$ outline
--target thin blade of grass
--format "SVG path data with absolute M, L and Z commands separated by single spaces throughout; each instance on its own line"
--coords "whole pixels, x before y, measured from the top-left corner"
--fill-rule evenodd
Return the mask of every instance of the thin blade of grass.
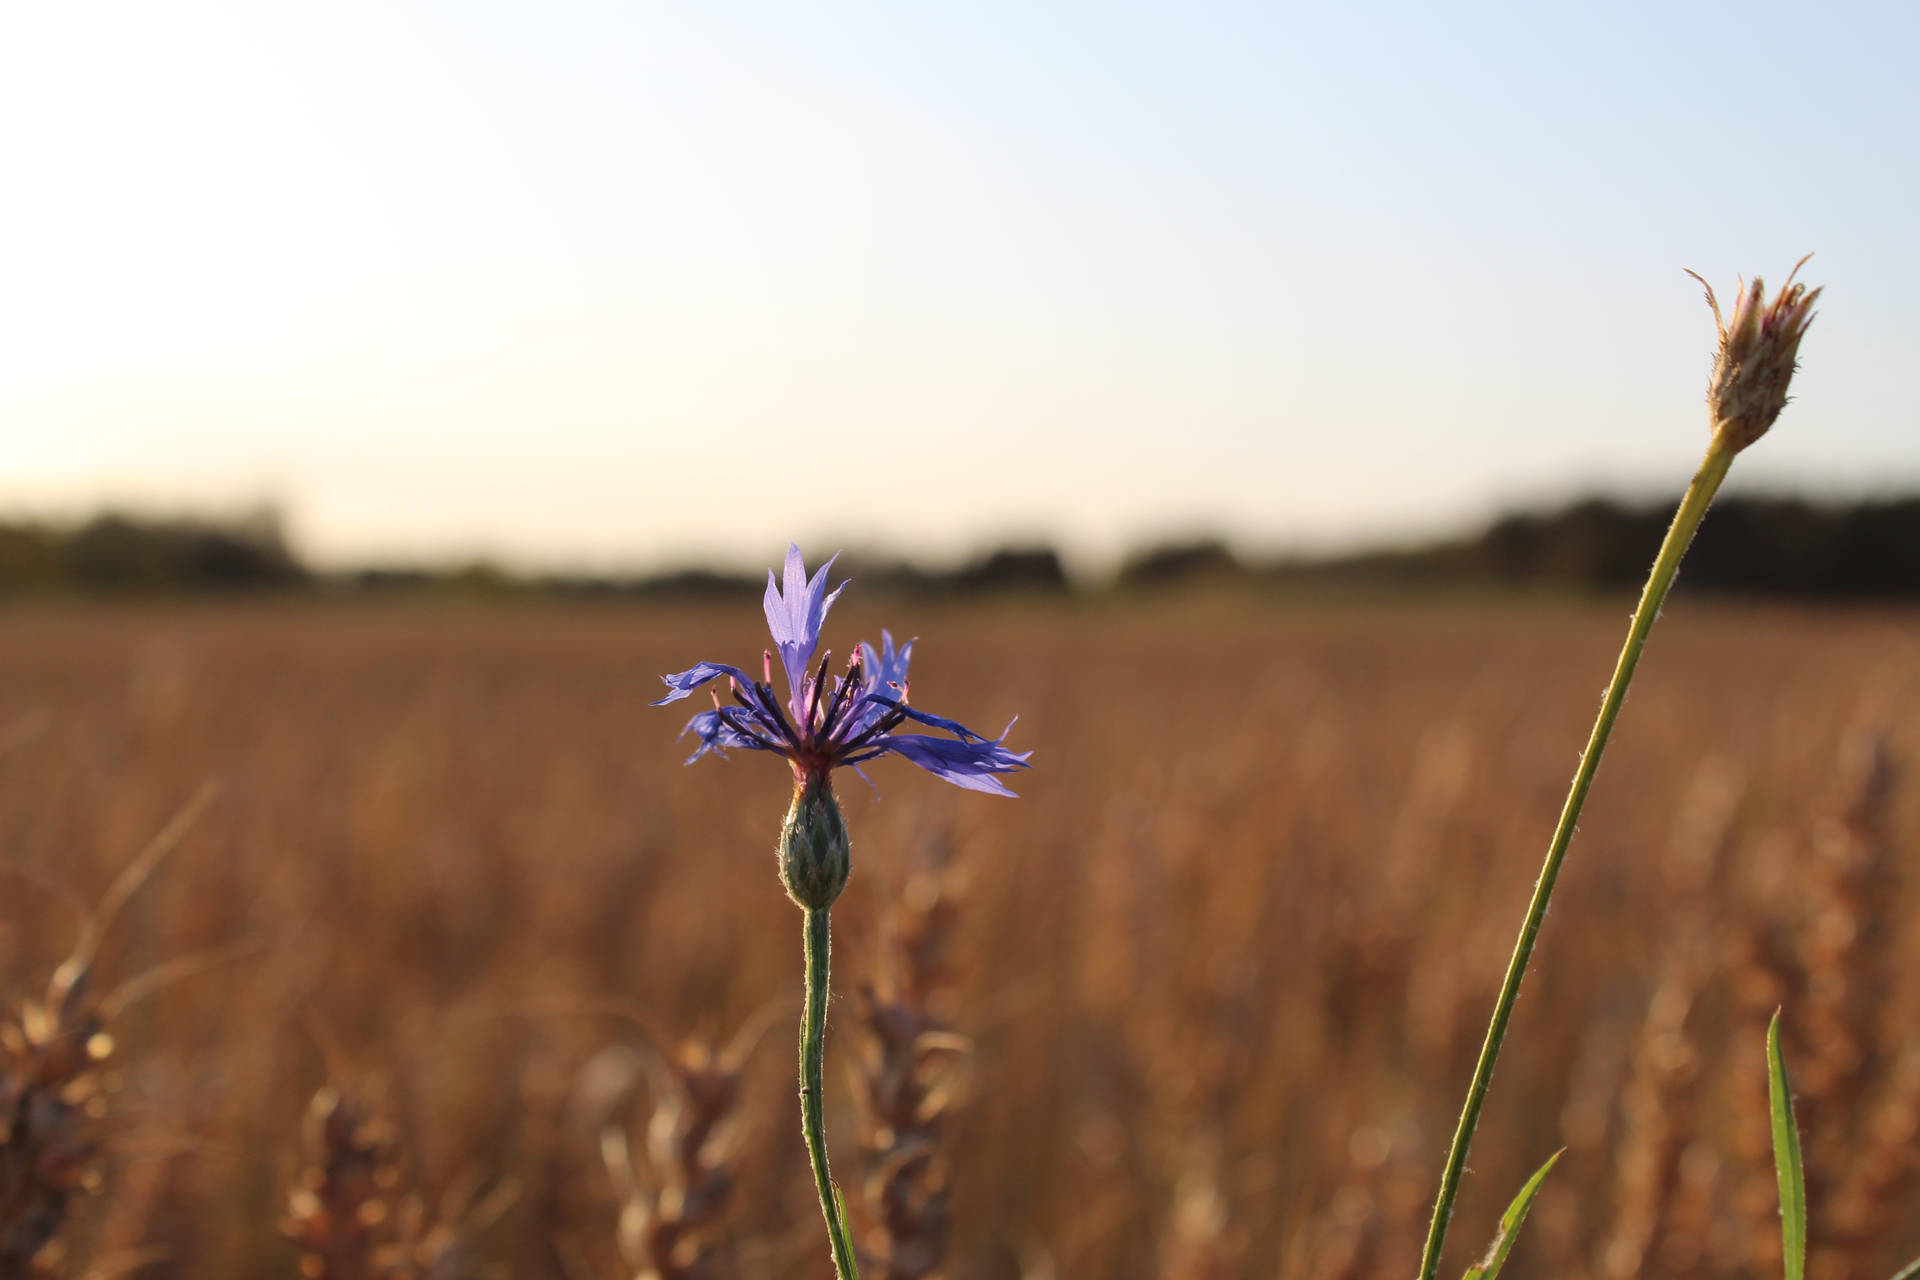
M 193 825 L 219 794 L 220 784 L 210 781 L 203 784 L 188 802 L 121 872 L 111 884 L 84 925 L 73 952 L 56 973 L 55 984 L 64 994 L 86 982 L 101 941 L 116 921 L 120 913 L 166 857 L 179 845 Z
M 1499 1229 L 1485 1256 L 1464 1273 L 1463 1280 L 1495 1280 L 1507 1259 L 1519 1231 L 1541 1186 L 1563 1152 L 1565 1148 L 1555 1153 L 1528 1179 L 1500 1219 Z
M 1783 1258 L 1785 1280 L 1803 1280 L 1806 1249 L 1806 1207 L 1804 1173 L 1799 1139 L 1793 1114 L 1790 1088 L 1780 1044 L 1780 1012 L 1776 1011 L 1767 1034 L 1771 1123 L 1782 1219 Z
M 1916 1258 L 1892 1277 L 1891 1280 L 1920 1280 L 1920 1258 Z
M 835 1227 L 844 1248 L 844 1255 L 852 1274 L 847 1280 L 860 1280 L 856 1253 L 846 1225 L 849 1221 L 843 1195 L 837 1183 L 833 1187 L 833 1194 L 838 1213 L 838 1222 Z

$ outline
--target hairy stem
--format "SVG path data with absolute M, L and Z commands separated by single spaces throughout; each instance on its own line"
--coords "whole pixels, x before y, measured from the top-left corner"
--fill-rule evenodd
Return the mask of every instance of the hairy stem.
M 1516 1000 L 1563 861 L 1571 841 L 1588 792 L 1647 639 L 1685 553 L 1738 450 L 1718 432 L 1683 499 L 1653 565 L 1586 748 L 1579 763 L 1510 960 L 1449 1152 L 1423 1255 L 1419 1280 L 1435 1280 L 1448 1225 L 1471 1143 Z
M 858 1273 L 840 1204 L 830 1175 L 824 1132 L 823 1103 L 824 1043 L 829 977 L 830 931 L 828 908 L 805 909 L 805 1006 L 799 1046 L 800 1095 L 804 1135 L 823 1214 L 827 1225 L 838 1280 L 858 1280 Z

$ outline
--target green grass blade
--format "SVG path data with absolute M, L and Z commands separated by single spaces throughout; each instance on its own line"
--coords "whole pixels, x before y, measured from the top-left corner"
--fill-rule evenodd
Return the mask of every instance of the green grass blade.
M 847 1225 L 849 1220 L 843 1195 L 837 1183 L 832 1188 L 838 1215 L 838 1223 L 835 1229 L 838 1235 L 848 1267 L 851 1273 L 849 1280 L 860 1280 L 855 1250 Z
M 1506 1260 L 1521 1227 L 1541 1186 L 1565 1149 L 1552 1155 L 1526 1182 L 1500 1219 L 1499 1229 L 1485 1256 L 1465 1272 L 1462 1280 L 1495 1280 Z
M 1780 1013 L 1776 1011 L 1767 1034 L 1771 1123 L 1782 1219 L 1784 1270 L 1786 1280 L 1803 1280 L 1806 1250 L 1806 1198 L 1801 1148 L 1793 1114 L 1790 1087 L 1780 1046 Z
M 1916 1259 L 1900 1270 L 1891 1280 L 1920 1280 L 1920 1257 Z

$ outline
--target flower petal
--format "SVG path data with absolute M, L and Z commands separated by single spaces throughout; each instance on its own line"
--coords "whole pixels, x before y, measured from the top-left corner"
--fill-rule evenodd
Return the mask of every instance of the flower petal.
M 797 722 L 804 717 L 809 668 L 827 612 L 846 585 L 845 581 L 829 593 L 826 588 L 827 575 L 838 553 L 822 565 L 809 580 L 798 544 L 791 543 L 780 584 L 770 569 L 763 605 L 767 623 L 788 679 L 788 708 Z
M 678 737 L 683 738 L 690 732 L 698 735 L 699 747 L 684 763 L 690 765 L 712 750 L 724 755 L 726 749 L 731 748 L 772 751 L 777 749 L 750 735 L 743 733 L 731 723 L 726 714 L 721 709 L 711 709 L 698 713 L 690 719 Z
M 995 742 L 999 740 L 988 739 L 956 721 L 922 711 L 911 705 L 900 701 L 892 695 L 877 693 L 870 695 L 871 702 L 880 707 L 899 710 L 909 719 L 928 726 L 941 729 L 954 734 L 963 740 L 974 743 Z M 1005 737 L 1004 730 L 1001 739 Z
M 842 741 L 851 741 L 870 728 L 888 712 L 905 688 L 914 640 L 910 640 L 896 651 L 891 633 L 883 630 L 883 646 L 878 652 L 870 643 L 862 642 L 861 684 L 853 696 L 853 703 L 837 724 L 834 736 Z
M 997 743 L 983 740 L 967 741 L 916 734 L 896 734 L 881 738 L 869 749 L 845 762 L 853 764 L 884 754 L 897 754 L 931 773 L 965 789 L 1010 796 L 1016 795 L 993 775 L 1013 772 L 1030 767 L 1027 762 L 1031 753 L 1011 753 Z
M 890 686 L 897 685 L 904 689 L 908 679 L 908 672 L 914 640 L 910 639 L 897 652 L 890 632 L 883 630 L 883 647 L 878 653 L 871 644 L 862 641 L 861 648 L 863 657 L 864 683 L 869 690 L 885 690 Z
M 651 704 L 655 706 L 665 705 L 687 697 L 694 690 L 722 675 L 730 676 L 746 687 L 751 687 L 753 681 L 739 668 L 726 664 L 702 662 L 684 672 L 660 677 L 672 692 Z

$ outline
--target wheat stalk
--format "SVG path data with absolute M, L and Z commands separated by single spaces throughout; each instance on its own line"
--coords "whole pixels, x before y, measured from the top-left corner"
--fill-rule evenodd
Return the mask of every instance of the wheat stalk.
M 298 1248 L 300 1274 L 308 1280 L 464 1280 L 484 1274 L 472 1257 L 472 1241 L 504 1212 L 517 1193 L 512 1183 L 502 1183 L 482 1199 L 477 1176 L 461 1179 L 434 1205 L 408 1181 L 399 1131 L 388 1115 L 377 1090 L 349 1091 L 325 1084 L 310 1099 L 303 1128 L 306 1163 L 287 1199 L 281 1230 Z
M 643 1059 L 651 1084 L 652 1106 L 643 1143 L 644 1160 L 637 1162 L 625 1131 L 609 1125 L 601 1134 L 601 1153 L 621 1204 L 617 1234 L 621 1258 L 645 1280 L 702 1280 L 722 1274 L 725 1217 L 736 1185 L 733 1161 L 737 1153 L 739 1131 L 735 1116 L 746 1066 L 767 1031 L 788 1007 L 784 1001 L 768 1005 L 749 1018 L 727 1043 L 718 1047 L 692 1041 L 671 1052 L 659 1049 L 654 1036 Z
M 95 995 L 96 963 L 100 945 L 124 908 L 213 800 L 218 789 L 207 785 L 122 870 L 85 921 L 74 950 L 54 973 L 43 997 L 26 1001 L 0 1025 L 0 1277 L 47 1275 L 58 1268 L 69 1250 L 64 1235 L 78 1201 L 102 1187 L 112 1088 L 108 1065 L 117 1049 L 108 1025 L 121 1008 L 190 968 L 163 966 L 103 996 Z

